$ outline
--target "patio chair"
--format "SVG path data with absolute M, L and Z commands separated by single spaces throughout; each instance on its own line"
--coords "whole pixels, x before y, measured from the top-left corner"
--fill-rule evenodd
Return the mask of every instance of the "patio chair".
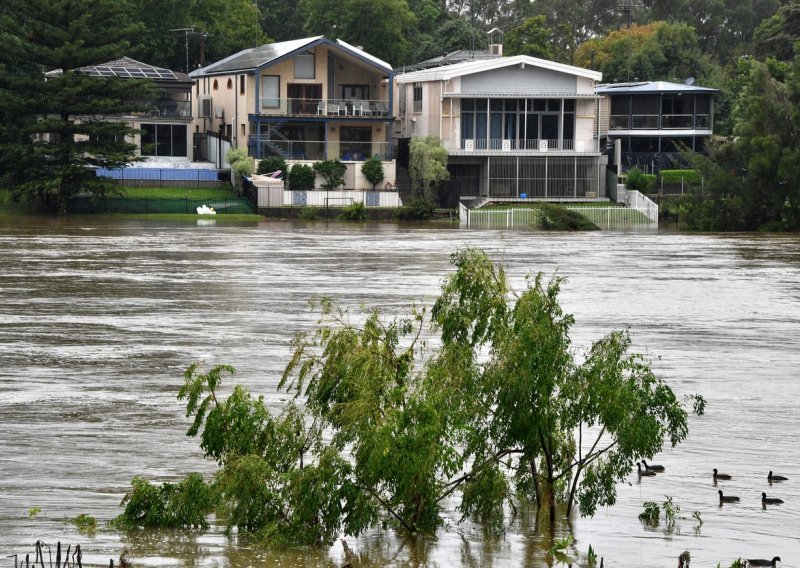
M 362 100 L 358 99 L 352 99 L 351 103 L 352 113 L 353 116 L 359 115 L 362 116 L 364 115 L 364 105 Z
M 319 101 L 317 107 L 317 115 L 326 114 L 326 106 L 325 102 L 321 101 Z
M 338 106 L 338 110 L 337 114 L 342 115 L 342 114 L 346 116 L 348 113 L 347 107 L 347 103 L 344 101 L 339 101 Z
M 386 115 L 388 114 L 388 110 L 385 103 L 381 102 L 377 102 L 376 104 L 375 102 L 375 107 L 374 111 L 376 115 Z

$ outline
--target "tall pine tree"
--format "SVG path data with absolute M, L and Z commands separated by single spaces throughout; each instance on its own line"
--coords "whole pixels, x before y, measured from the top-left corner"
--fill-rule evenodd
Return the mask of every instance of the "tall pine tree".
M 0 19 L 0 37 L 7 48 L 0 55 L 0 68 L 5 76 L 0 82 L 0 116 L 9 121 L 0 130 L 1 173 L 14 199 L 30 199 L 51 210 L 64 211 L 68 200 L 80 192 L 102 197 L 117 187 L 111 179 L 95 176 L 95 168 L 121 168 L 135 159 L 136 147 L 130 141 L 134 131 L 123 117 L 139 110 L 152 93 L 150 81 L 94 76 L 82 72 L 81 68 L 106 62 L 124 55 L 128 45 L 124 38 L 130 35 L 135 25 L 129 17 L 128 6 L 124 0 L 6 0 Z

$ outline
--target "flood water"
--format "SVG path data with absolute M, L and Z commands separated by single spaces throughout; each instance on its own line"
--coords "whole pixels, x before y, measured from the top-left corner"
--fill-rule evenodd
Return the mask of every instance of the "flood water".
M 466 246 L 480 246 L 504 264 L 519 289 L 529 271 L 566 276 L 561 298 L 565 311 L 575 314 L 572 342 L 579 349 L 613 329 L 631 328 L 635 349 L 652 356 L 654 369 L 679 393 L 701 393 L 708 401 L 706 416 L 691 418 L 689 439 L 652 460 L 666 466 L 666 473 L 640 482 L 634 473 L 619 489 L 619 503 L 587 519 L 575 518 L 573 555 L 582 565 L 590 544 L 608 567 L 675 566 L 678 554 L 689 549 L 693 566 L 728 566 L 736 558 L 782 556 L 784 567 L 800 564 L 800 237 L 779 235 L 689 235 L 666 232 L 610 232 L 576 234 L 458 229 L 453 227 L 267 222 L 243 226 L 85 219 L 29 220 L 0 226 L 0 566 L 14 566 L 9 554 L 32 553 L 35 540 L 81 544 L 85 564 L 106 565 L 125 548 L 136 566 L 342 566 L 341 545 L 326 550 L 267 552 L 225 536 L 217 525 L 209 533 L 143 531 L 123 536 L 105 529 L 105 523 L 120 513 L 119 503 L 135 474 L 157 482 L 176 481 L 192 471 L 213 472 L 215 465 L 202 457 L 196 440 L 184 435 L 189 424 L 176 397 L 185 367 L 197 360 L 235 365 L 239 380 L 278 410 L 284 396 L 274 391 L 295 333 L 313 328 L 317 318 L 307 301 L 328 294 L 344 305 L 379 307 L 389 315 L 405 313 L 412 301 L 433 302 L 452 253 Z M 359 566 L 546 566 L 543 540 L 529 520 L 517 518 L 503 535 L 493 537 L 451 511 L 436 539 L 405 540 L 386 533 L 347 539 L 360 556 Z M 647 528 L 637 519 L 644 501 L 663 502 L 668 495 L 682 509 L 674 528 Z M 94 536 L 82 535 L 65 519 L 92 514 L 100 525 Z M 718 506 L 718 489 L 741 497 L 740 504 Z M 784 505 L 761 508 L 761 491 L 785 499 Z M 710 472 L 714 466 L 735 478 L 715 486 Z M 768 470 L 790 477 L 787 483 L 768 485 Z

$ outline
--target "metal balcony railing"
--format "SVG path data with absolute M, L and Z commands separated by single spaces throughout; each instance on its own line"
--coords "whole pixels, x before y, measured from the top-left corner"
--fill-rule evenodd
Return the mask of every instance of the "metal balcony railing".
M 336 141 L 320 141 L 312 140 L 298 141 L 261 137 L 260 142 L 256 136 L 250 136 L 249 145 L 253 156 L 260 159 L 273 155 L 279 155 L 288 160 L 309 160 L 318 161 L 330 159 L 339 159 L 343 161 L 365 161 L 376 156 L 383 160 L 391 160 L 391 146 L 385 142 L 358 142 Z
M 389 111 L 388 100 L 342 99 L 310 99 L 286 98 L 278 99 L 261 97 L 260 102 L 260 114 L 285 116 L 304 115 L 352 117 L 389 117 Z
M 599 152 L 599 145 L 597 140 L 551 139 L 463 139 L 459 140 L 445 139 L 442 144 L 448 151 L 475 152 L 495 151 L 508 152 L 539 152 L 556 151 L 579 152 Z

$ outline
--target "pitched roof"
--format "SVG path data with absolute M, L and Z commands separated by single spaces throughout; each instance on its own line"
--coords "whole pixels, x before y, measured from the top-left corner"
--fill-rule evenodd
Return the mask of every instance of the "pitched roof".
M 389 73 L 393 70 L 391 65 L 342 40 L 333 41 L 321 36 L 306 38 L 268 44 L 243 50 L 202 68 L 192 71 L 189 75 L 193 77 L 251 71 L 269 64 L 297 52 L 302 52 L 317 45 L 324 44 L 337 47 L 339 49 Z
M 587 78 L 597 81 L 601 80 L 603 73 L 524 55 L 510 56 L 452 64 L 419 71 L 414 71 L 397 75 L 395 80 L 399 83 L 404 83 L 425 81 L 448 80 L 453 78 L 522 64 Z
M 470 61 L 494 59 L 502 56 L 496 55 L 486 50 L 457 50 L 446 54 L 429 59 L 405 67 L 400 71 L 405 72 L 410 72 L 415 71 Z
M 82 74 L 107 77 L 136 78 L 147 78 L 159 81 L 193 82 L 189 75 L 164 68 L 158 67 L 138 61 L 128 57 L 123 57 L 118 59 L 95 65 L 80 67 L 75 70 Z
M 667 93 L 680 93 L 685 92 L 714 94 L 719 92 L 719 89 L 707 88 L 685 83 L 675 83 L 663 81 L 654 81 L 650 82 L 631 82 L 602 84 L 595 87 L 598 94 L 610 95 L 617 94 L 644 94 Z

